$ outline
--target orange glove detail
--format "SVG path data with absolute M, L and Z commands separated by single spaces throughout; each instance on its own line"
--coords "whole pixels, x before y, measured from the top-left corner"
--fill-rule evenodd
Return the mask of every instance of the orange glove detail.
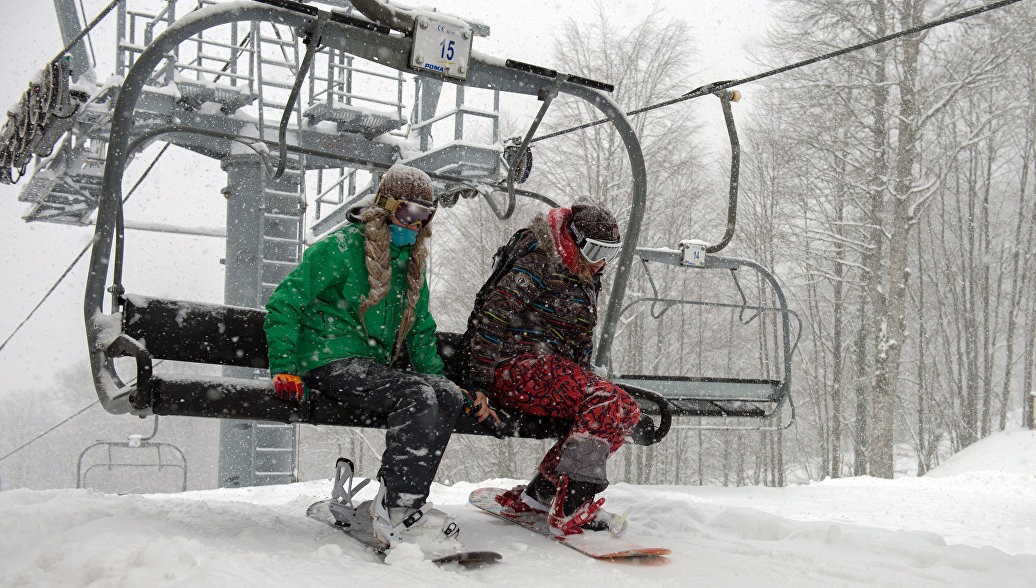
M 299 376 L 290 374 L 277 374 L 272 379 L 276 396 L 283 400 L 297 402 L 301 402 L 306 396 L 306 391 L 303 382 Z

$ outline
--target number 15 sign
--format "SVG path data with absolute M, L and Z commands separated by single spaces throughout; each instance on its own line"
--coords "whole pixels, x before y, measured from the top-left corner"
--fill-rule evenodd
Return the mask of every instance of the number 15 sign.
M 413 36 L 414 40 L 410 63 L 411 67 L 432 71 L 450 77 L 466 79 L 468 71 L 468 64 L 472 41 L 472 33 L 470 28 L 462 23 L 440 20 L 423 15 L 417 18 Z

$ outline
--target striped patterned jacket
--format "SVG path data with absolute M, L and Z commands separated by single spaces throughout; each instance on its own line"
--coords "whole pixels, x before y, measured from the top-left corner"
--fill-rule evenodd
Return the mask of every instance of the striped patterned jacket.
M 526 253 L 517 259 L 512 269 L 502 277 L 473 318 L 471 325 L 470 370 L 469 378 L 472 386 L 485 389 L 492 383 L 495 371 L 500 364 L 524 354 L 555 355 L 569 359 L 584 368 L 589 368 L 593 347 L 593 332 L 598 316 L 597 300 L 601 287 L 600 274 L 595 275 L 591 281 L 583 281 L 570 271 L 559 255 L 547 216 L 542 214 L 534 218 L 527 233 L 517 245 Z

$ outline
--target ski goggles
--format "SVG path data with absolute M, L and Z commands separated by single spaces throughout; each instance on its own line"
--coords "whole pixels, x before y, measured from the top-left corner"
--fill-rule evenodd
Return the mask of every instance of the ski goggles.
M 374 205 L 389 211 L 403 226 L 410 227 L 416 224 L 418 230 L 429 223 L 432 219 L 436 211 L 436 207 L 418 203 L 413 201 L 405 200 L 398 200 L 386 195 L 378 194 L 375 199 Z
M 573 223 L 570 228 L 575 243 L 586 260 L 591 263 L 597 263 L 603 260 L 605 263 L 609 263 L 617 257 L 621 249 L 621 242 L 608 242 L 590 238 L 585 236 Z

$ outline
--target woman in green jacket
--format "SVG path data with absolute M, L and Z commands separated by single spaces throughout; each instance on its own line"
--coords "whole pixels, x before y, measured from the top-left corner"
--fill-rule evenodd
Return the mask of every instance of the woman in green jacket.
M 424 271 L 431 220 L 435 213 L 432 180 L 420 170 L 396 164 L 383 175 L 373 205 L 353 207 L 348 217 L 352 222 L 331 233 L 307 249 L 300 264 L 280 283 L 269 299 L 264 327 L 268 340 L 270 370 L 278 397 L 297 402 L 313 390 L 341 402 L 387 415 L 386 446 L 378 476 L 381 487 L 370 511 L 376 536 L 386 545 L 416 537 L 418 524 L 431 519 L 427 496 L 456 420 L 465 403 L 466 393 L 444 377 L 435 337 L 436 325 L 428 309 L 429 294 Z M 443 515 L 441 528 L 426 524 L 420 533 L 456 537 L 457 525 Z M 483 394 L 478 393 L 471 401 L 480 421 L 493 415 Z M 405 345 L 414 371 L 391 368 Z

